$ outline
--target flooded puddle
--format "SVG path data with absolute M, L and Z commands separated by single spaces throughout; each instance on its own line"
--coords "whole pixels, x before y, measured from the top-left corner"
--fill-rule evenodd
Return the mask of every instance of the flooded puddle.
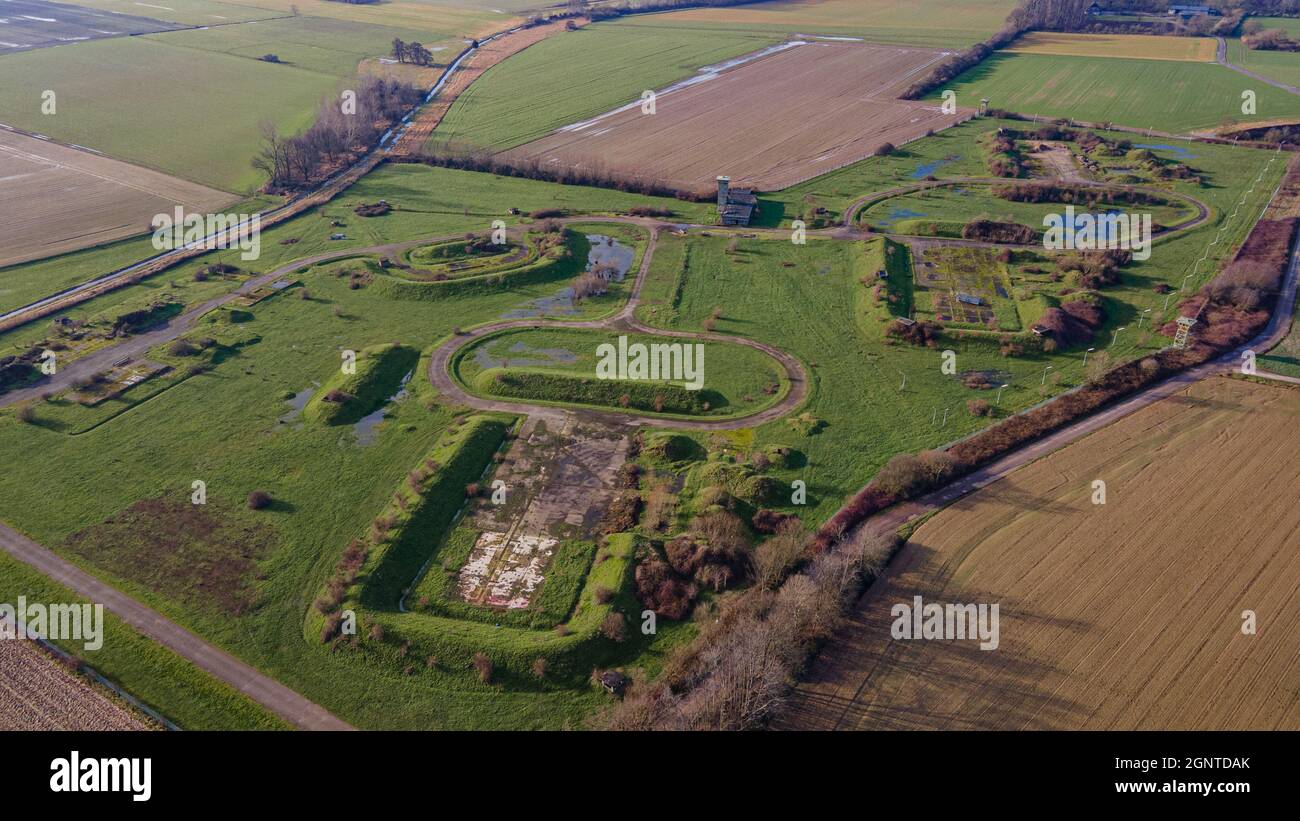
M 403 377 L 399 390 L 384 403 L 380 408 L 356 422 L 352 427 L 359 446 L 366 446 L 372 444 L 377 434 L 377 427 L 384 418 L 393 405 L 406 397 L 408 393 L 406 386 L 414 374 L 414 369 Z
M 937 170 L 960 159 L 960 155 L 952 155 L 927 163 L 917 165 L 915 169 L 909 175 L 911 179 L 918 180 L 923 179 L 934 174 Z
M 590 246 L 586 267 L 587 271 L 603 270 L 609 273 L 609 279 L 616 282 L 623 282 L 632 264 L 635 254 L 635 248 L 621 243 L 614 238 L 598 234 L 586 234 Z M 511 319 L 573 315 L 578 313 L 573 301 L 573 289 L 567 285 L 553 295 L 529 300 L 524 306 L 502 313 L 500 318 Z
M 279 424 L 290 424 L 297 420 L 308 402 L 317 390 L 318 383 L 313 383 L 313 386 L 304 389 L 296 393 L 286 401 L 290 406 L 290 410 L 278 419 Z
M 1186 147 L 1163 144 L 1134 144 L 1134 148 L 1151 150 L 1154 151 L 1158 150 L 1167 151 L 1173 154 L 1180 160 L 1187 160 L 1196 158 L 1197 155 L 1191 154 Z

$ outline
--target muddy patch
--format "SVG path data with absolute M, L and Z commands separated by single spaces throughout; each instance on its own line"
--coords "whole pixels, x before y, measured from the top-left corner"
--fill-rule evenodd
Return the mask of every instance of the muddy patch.
M 65 542 L 66 550 L 110 574 L 134 581 L 172 600 L 203 611 L 237 615 L 247 611 L 256 601 L 255 579 L 257 561 L 268 553 L 275 543 L 274 532 L 268 524 L 245 522 L 235 511 L 210 498 L 206 505 L 192 505 L 188 488 L 164 497 L 142 500 L 97 524 L 72 534 Z M 257 515 L 274 516 L 272 510 Z

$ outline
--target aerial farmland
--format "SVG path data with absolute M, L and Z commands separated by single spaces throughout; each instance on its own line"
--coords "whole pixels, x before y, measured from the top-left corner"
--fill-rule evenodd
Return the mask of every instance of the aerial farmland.
M 1263 0 L 1155 11 L 1056 0 L 654 0 L 337 2 L 333 0 L 0 0 L 0 486 L 0 619 L 43 624 L 19 606 L 103 606 L 102 647 L 56 619 L 0 651 L 0 728 L 255 730 L 254 761 L 302 742 L 266 730 L 462 731 L 659 730 L 1300 731 L 1296 412 L 1300 407 L 1295 320 L 1300 262 L 1300 25 Z M 395 750 L 426 736 L 392 735 Z

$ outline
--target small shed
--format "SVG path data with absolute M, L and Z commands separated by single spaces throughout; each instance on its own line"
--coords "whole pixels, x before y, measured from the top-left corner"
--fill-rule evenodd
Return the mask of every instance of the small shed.
M 610 670 L 603 673 L 599 676 L 599 682 L 606 691 L 615 696 L 621 697 L 625 691 L 629 682 L 627 677 L 623 674 L 617 671 Z

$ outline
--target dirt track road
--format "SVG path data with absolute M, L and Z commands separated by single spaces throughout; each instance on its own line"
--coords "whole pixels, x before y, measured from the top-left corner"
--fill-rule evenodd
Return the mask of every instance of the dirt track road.
M 1227 46 L 1225 38 L 1217 36 L 1216 61 L 1223 66 L 1271 86 L 1281 89 L 1290 93 L 1300 95 L 1300 88 L 1271 79 L 1239 66 L 1233 64 L 1228 61 L 1226 56 Z
M 1300 276 L 1300 243 L 1293 250 L 1285 281 L 1269 324 L 1255 339 L 1213 360 L 1175 375 L 1075 423 L 1045 436 L 925 496 L 890 508 L 869 518 L 852 531 L 847 538 L 857 541 L 895 532 L 904 525 L 943 507 L 1006 476 L 1017 469 L 1082 438 L 1122 418 L 1171 396 L 1201 379 L 1239 369 L 1244 350 L 1266 351 L 1279 343 L 1290 330 Z M 841 719 L 824 727 L 826 704 L 815 686 L 797 688 L 777 727 L 784 729 L 811 729 L 804 721 L 815 719 L 817 729 L 838 729 L 853 707 L 853 698 L 842 704 Z M 836 652 L 834 639 L 823 653 Z M 869 598 L 864 590 L 863 601 Z
M 719 334 L 664 330 L 641 324 L 634 316 L 658 240 L 659 230 L 653 227 L 629 299 L 619 312 L 605 319 L 582 321 L 528 319 L 506 320 L 477 327 L 444 343 L 432 355 L 428 373 L 432 383 L 442 396 L 454 402 L 480 410 L 551 416 L 562 413 L 572 414 L 584 421 L 614 426 L 649 427 L 698 430 L 724 430 L 756 426 L 781 417 L 799 406 L 807 395 L 806 372 L 797 358 L 774 347 L 746 338 Z M 712 341 L 743 345 L 766 353 L 784 367 L 790 387 L 785 396 L 775 404 L 759 412 L 738 418 L 711 420 L 690 420 L 586 409 L 571 408 L 483 398 L 467 393 L 450 375 L 448 367 L 456 352 L 477 339 L 507 328 L 579 328 L 604 329 L 616 333 L 638 333 L 703 342 Z
M 49 550 L 10 528 L 0 523 L 0 549 L 92 602 L 99 603 L 134 629 L 156 641 L 301 729 L 324 730 L 348 730 L 352 727 L 321 707 L 140 603 L 97 579 Z

